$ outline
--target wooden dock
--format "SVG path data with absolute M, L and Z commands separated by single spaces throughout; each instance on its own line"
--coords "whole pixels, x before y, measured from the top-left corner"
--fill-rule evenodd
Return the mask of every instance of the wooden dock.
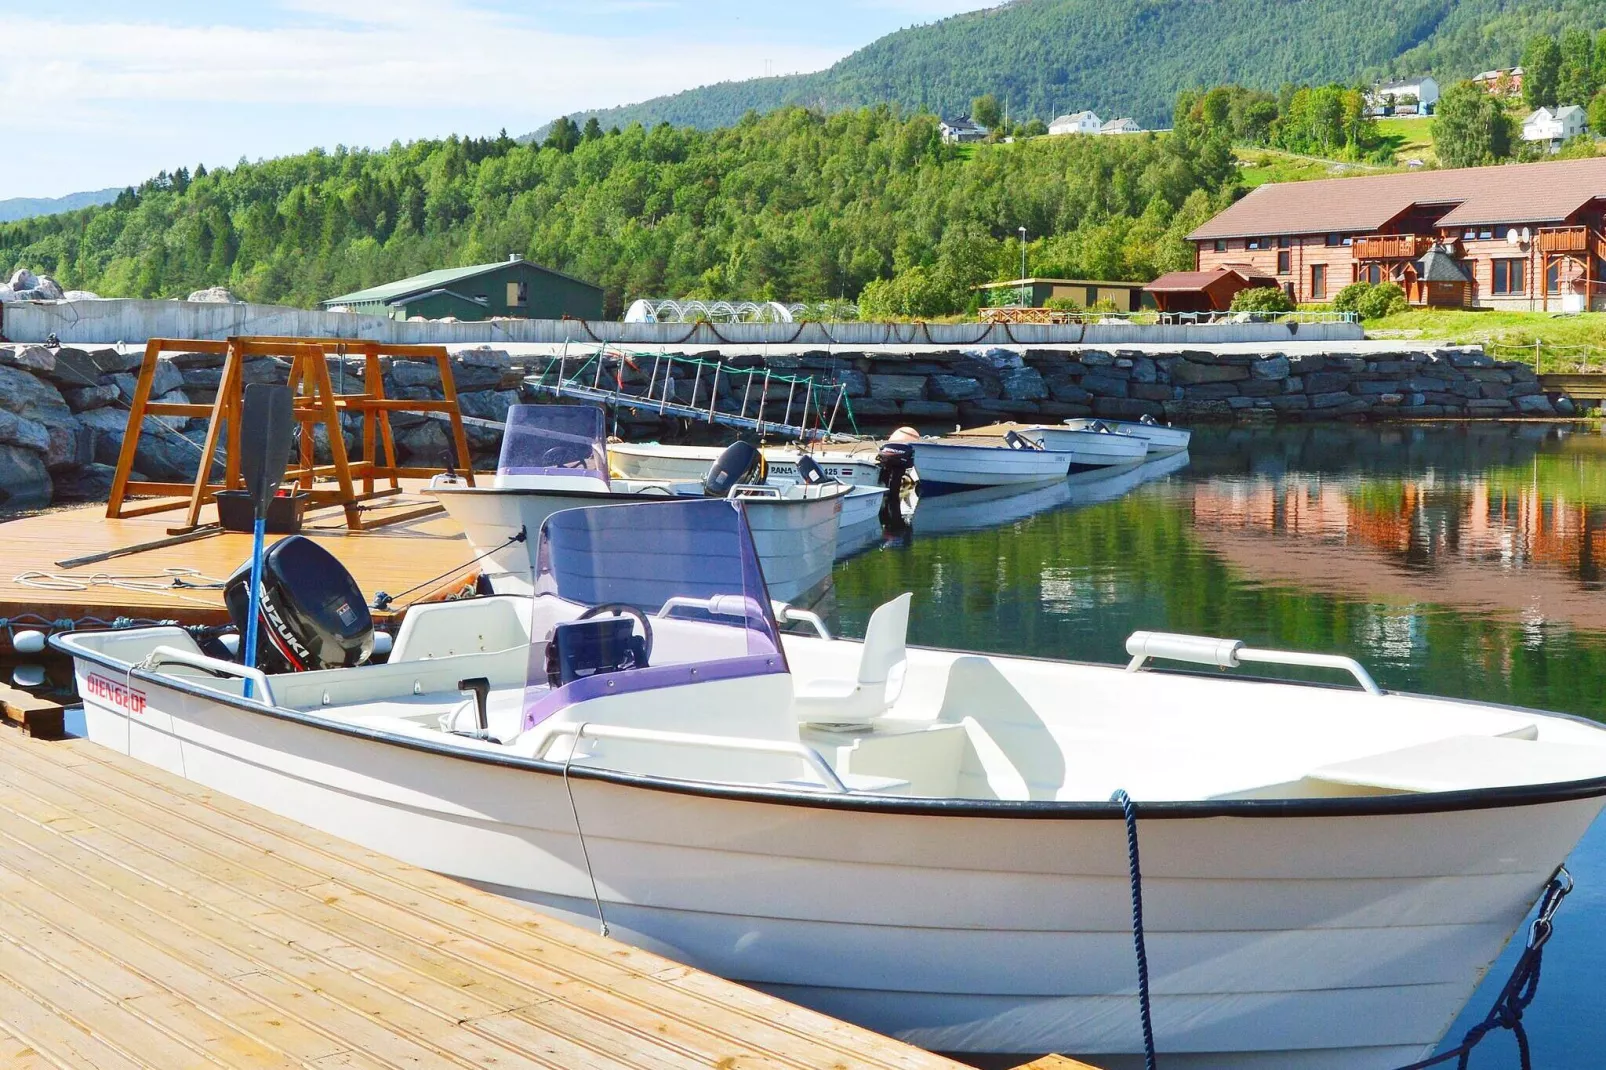
M 100 619 L 173 620 L 186 625 L 220 625 L 229 620 L 218 584 L 250 557 L 251 537 L 247 534 L 219 532 L 74 567 L 61 567 L 72 559 L 167 540 L 170 526 L 184 519 L 183 508 L 133 518 L 107 519 L 103 503 L 50 511 L 0 524 L 0 544 L 6 548 L 0 571 L 0 615 L 16 627 L 39 627 L 37 621 Z M 382 590 L 394 596 L 425 582 L 375 618 L 382 625 L 414 602 L 438 598 L 461 586 L 475 571 L 467 563 L 476 555 L 459 526 L 442 512 L 363 531 L 351 531 L 339 505 L 308 511 L 302 531 L 332 551 L 350 571 L 369 599 Z M 388 510 L 415 510 L 429 500 L 414 481 L 405 493 L 374 509 L 376 517 Z M 0 627 L 0 653 L 10 648 L 9 632 Z M 456 565 L 464 566 L 437 583 L 425 583 Z M 207 505 L 201 523 L 215 522 L 215 508 Z
M 959 1070 L 956 1063 L 551 919 L 520 905 L 358 848 L 79 740 L 49 744 L 0 730 L 0 1066 L 102 1070 L 299 1067 L 314 1070 L 402 1068 L 737 1068 Z

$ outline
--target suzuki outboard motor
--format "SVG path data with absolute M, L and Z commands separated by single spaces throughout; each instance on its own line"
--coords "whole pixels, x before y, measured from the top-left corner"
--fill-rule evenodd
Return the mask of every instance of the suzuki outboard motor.
M 737 441 L 728 446 L 713 463 L 704 479 L 703 485 L 705 497 L 726 498 L 733 487 L 742 484 L 762 484 L 767 476 L 767 464 L 760 450 L 749 442 Z
M 877 454 L 877 464 L 880 470 L 878 481 L 881 485 L 898 492 L 914 467 L 914 451 L 911 444 L 904 442 L 888 442 L 881 447 Z
M 258 664 L 268 674 L 357 666 L 367 662 L 373 650 L 374 636 L 372 619 L 361 590 L 335 556 L 311 539 L 297 535 L 280 540 L 267 551 L 263 559 Z M 245 634 L 249 602 L 250 562 L 245 563 L 228 579 L 224 591 L 225 602 L 239 634 Z

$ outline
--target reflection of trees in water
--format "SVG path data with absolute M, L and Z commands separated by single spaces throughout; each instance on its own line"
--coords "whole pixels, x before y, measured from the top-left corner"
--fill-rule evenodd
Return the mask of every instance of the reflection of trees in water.
M 1353 653 L 1375 669 L 1384 686 L 1595 714 L 1602 709 L 1595 686 L 1606 672 L 1606 635 L 1519 616 L 1498 607 L 1455 609 L 1438 597 L 1402 597 L 1374 554 L 1420 570 L 1450 558 L 1480 566 L 1497 551 L 1515 566 L 1547 564 L 1596 583 L 1606 494 L 1586 505 L 1570 496 L 1558 512 L 1546 491 L 1551 455 L 1558 476 L 1569 468 L 1563 439 L 1509 429 L 1313 428 L 1231 431 L 1197 436 L 1192 472 L 1110 503 L 1044 514 L 988 531 L 922 539 L 900 549 L 865 554 L 839 567 L 834 589 L 841 631 L 859 635 L 875 606 L 907 589 L 917 593 L 910 641 L 929 645 L 1120 662 L 1126 635 L 1141 628 L 1233 636 L 1254 644 Z M 1269 549 L 1284 545 L 1305 551 L 1293 572 L 1258 569 L 1252 542 L 1245 562 L 1215 552 L 1216 535 L 1273 534 Z M 1226 512 L 1198 509 L 1206 492 L 1266 525 L 1238 529 Z M 1368 569 L 1369 584 L 1347 581 L 1336 564 Z M 1313 472 L 1306 457 L 1332 450 L 1332 457 Z M 1522 524 L 1537 525 L 1538 537 L 1510 538 Z M 1573 522 L 1588 538 L 1569 542 Z M 1344 559 L 1346 544 L 1369 552 Z M 1570 554 L 1565 563 L 1548 556 L 1559 548 Z M 1514 476 L 1519 467 L 1529 479 L 1524 489 Z

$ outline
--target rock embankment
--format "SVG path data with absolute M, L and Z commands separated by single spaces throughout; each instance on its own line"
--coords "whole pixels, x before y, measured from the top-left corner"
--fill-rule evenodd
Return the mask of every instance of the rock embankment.
M 1162 353 L 1119 350 L 988 349 L 938 354 L 822 353 L 769 359 L 770 368 L 832 377 L 846 385 L 855 418 L 862 423 L 953 420 L 971 424 L 1002 419 L 1060 419 L 1079 415 L 1131 419 L 1147 415 L 1182 423 L 1262 418 L 1295 421 L 1573 415 L 1571 400 L 1546 396 L 1529 365 L 1496 361 L 1477 349 L 1449 348 L 1395 353 L 1316 353 L 1187 351 Z

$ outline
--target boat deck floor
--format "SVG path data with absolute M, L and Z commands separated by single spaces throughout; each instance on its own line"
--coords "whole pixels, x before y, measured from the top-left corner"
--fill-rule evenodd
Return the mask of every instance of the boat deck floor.
M 849 1067 L 957 1070 L 959 1064 L 551 919 L 523 906 L 353 846 L 83 741 L 45 743 L 0 730 L 0 1066 L 102 1070 L 216 1068 L 630 1067 L 634 1068 Z
M 184 520 L 183 508 L 129 519 L 106 519 L 104 503 L 51 510 L 0 524 L 0 544 L 5 551 L 0 571 L 0 615 L 16 628 L 39 627 L 39 620 L 111 621 L 119 617 L 210 625 L 228 622 L 220 583 L 251 556 L 251 535 L 225 532 L 64 569 L 59 562 L 168 539 L 168 530 Z M 476 555 L 459 526 L 442 512 L 354 533 L 347 528 L 342 508 L 333 506 L 308 511 L 301 530 L 337 555 L 370 599 L 381 589 L 395 596 L 423 582 L 425 586 L 397 600 L 392 612 L 375 615 L 381 624 L 410 603 L 439 597 L 475 571 L 466 564 Z M 372 516 L 382 517 L 386 510 L 414 510 L 430 501 L 417 481 L 406 481 L 404 496 L 379 500 Z M 215 521 L 214 507 L 207 506 L 200 517 L 203 524 Z M 456 565 L 465 566 L 437 583 L 426 583 Z M 11 647 L 8 633 L 0 627 L 0 651 Z

